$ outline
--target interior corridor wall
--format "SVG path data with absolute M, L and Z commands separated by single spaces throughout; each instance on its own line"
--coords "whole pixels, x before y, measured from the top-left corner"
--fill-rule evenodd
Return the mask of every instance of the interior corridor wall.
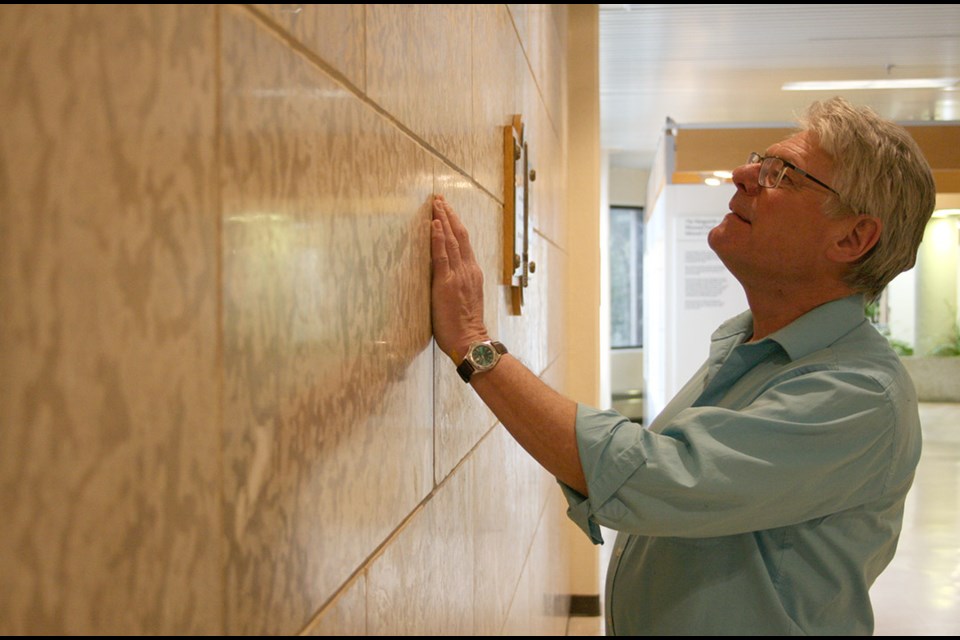
M 0 632 L 7 634 L 563 634 L 567 608 L 567 568 L 560 534 L 564 508 L 556 483 L 519 449 L 432 344 L 429 312 L 429 200 L 442 192 L 466 220 L 485 271 L 490 331 L 547 381 L 562 390 L 564 325 L 567 8 L 563 5 L 5 6 L 0 8 L 0 432 Z M 533 195 L 533 254 L 537 264 L 522 317 L 512 316 L 499 278 L 503 193 L 501 130 L 515 113 L 523 114 L 537 172 Z

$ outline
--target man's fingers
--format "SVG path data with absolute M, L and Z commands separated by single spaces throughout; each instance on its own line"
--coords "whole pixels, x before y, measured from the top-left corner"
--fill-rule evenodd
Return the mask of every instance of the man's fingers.
M 431 233 L 432 255 L 434 278 L 442 278 L 446 277 L 450 270 L 449 261 L 446 248 L 446 240 L 442 224 L 438 219 L 431 222 Z
M 461 259 L 465 262 L 474 262 L 476 261 L 469 238 L 468 231 L 454 211 L 452 207 L 445 201 L 441 201 L 450 222 L 451 228 L 458 241 Z
M 442 199 L 435 197 L 433 210 L 435 220 L 439 220 L 442 226 L 445 242 L 445 252 L 451 269 L 455 270 L 459 268 L 461 263 L 461 255 L 459 243 L 452 229 L 446 208 Z

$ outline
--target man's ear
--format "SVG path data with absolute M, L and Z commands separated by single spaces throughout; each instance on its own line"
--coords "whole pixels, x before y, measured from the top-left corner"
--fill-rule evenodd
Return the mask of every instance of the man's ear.
M 827 256 L 838 263 L 855 263 L 868 253 L 879 241 L 883 225 L 879 218 L 864 214 L 860 214 L 847 220 L 839 227 L 837 240 L 828 248 Z

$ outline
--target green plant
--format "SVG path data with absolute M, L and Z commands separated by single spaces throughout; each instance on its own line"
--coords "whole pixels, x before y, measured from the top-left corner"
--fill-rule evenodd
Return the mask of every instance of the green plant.
M 894 352 L 901 356 L 910 356 L 914 355 L 914 350 L 912 346 L 901 340 L 888 338 L 890 345 Z
M 937 346 L 931 351 L 931 355 L 943 357 L 960 356 L 960 323 L 955 323 L 951 332 L 951 335 L 947 342 Z

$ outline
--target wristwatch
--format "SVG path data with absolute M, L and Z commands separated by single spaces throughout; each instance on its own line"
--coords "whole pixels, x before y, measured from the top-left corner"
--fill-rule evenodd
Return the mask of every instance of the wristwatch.
M 462 362 L 457 368 L 457 372 L 465 382 L 469 384 L 472 374 L 491 370 L 498 362 L 501 355 L 507 353 L 507 348 L 499 341 L 483 341 L 472 343 L 468 348 L 466 356 Z

